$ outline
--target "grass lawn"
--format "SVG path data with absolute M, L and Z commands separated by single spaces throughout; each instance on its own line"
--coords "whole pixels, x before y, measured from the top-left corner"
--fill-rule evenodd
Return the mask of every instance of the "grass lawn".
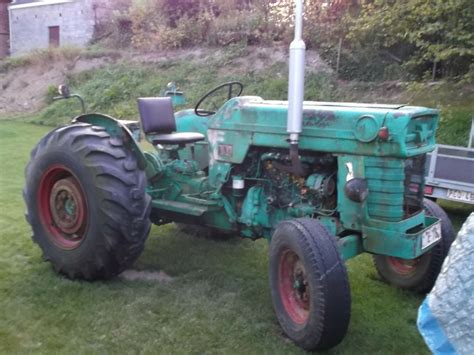
M 242 240 L 214 241 L 196 239 L 177 231 L 174 225 L 153 227 L 143 254 L 135 265 L 136 270 L 163 271 L 174 279 L 167 284 L 154 281 L 127 281 L 120 278 L 107 282 L 73 282 L 55 274 L 48 263 L 42 262 L 40 250 L 30 239 L 31 231 L 23 216 L 24 208 L 21 189 L 24 181 L 23 172 L 31 149 L 49 128 L 22 123 L 2 121 L 0 128 L 0 353 L 133 353 L 138 352 L 185 353 L 299 353 L 303 352 L 283 337 L 273 312 L 268 285 L 267 254 L 267 242 Z M 347 338 L 331 353 L 429 353 L 416 328 L 417 309 L 423 298 L 388 286 L 379 280 L 368 255 L 362 255 L 348 263 L 352 294 L 352 318 Z M 457 229 L 465 216 L 465 211 L 452 209 L 457 214 L 455 221 Z

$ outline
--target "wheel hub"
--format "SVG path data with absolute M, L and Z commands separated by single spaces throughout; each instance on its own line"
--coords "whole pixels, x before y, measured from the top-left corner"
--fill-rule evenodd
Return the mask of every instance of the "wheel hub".
M 279 278 L 280 292 L 282 303 L 289 317 L 297 324 L 303 324 L 308 320 L 310 307 L 309 301 L 310 297 L 308 283 L 306 275 L 306 271 L 297 254 L 290 250 L 287 250 L 282 253 L 280 259 Z
M 69 169 L 61 165 L 56 165 L 49 168 L 43 175 L 41 179 L 38 192 L 39 214 L 42 224 L 47 231 L 50 238 L 58 247 L 69 250 L 77 248 L 82 242 L 84 238 L 87 225 L 87 205 L 81 185 Z
M 299 300 L 302 304 L 303 308 L 308 309 L 309 307 L 309 299 L 307 289 L 307 281 L 304 267 L 299 260 L 295 263 L 294 272 L 294 280 L 293 287 Z
M 50 207 L 54 224 L 65 233 L 70 234 L 73 238 L 77 238 L 77 235 L 74 235 L 81 227 L 84 217 L 84 202 L 80 188 L 73 177 L 69 177 L 55 182 L 50 195 Z
M 396 272 L 401 275 L 407 276 L 412 274 L 415 273 L 415 272 L 420 260 L 420 256 L 419 258 L 411 259 L 405 259 L 394 257 L 387 257 L 388 264 L 389 264 L 392 269 Z

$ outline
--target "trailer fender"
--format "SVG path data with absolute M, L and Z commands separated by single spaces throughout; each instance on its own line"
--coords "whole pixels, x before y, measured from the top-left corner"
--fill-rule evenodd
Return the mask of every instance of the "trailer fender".
M 124 143 L 127 148 L 131 150 L 137 159 L 138 167 L 143 170 L 147 167 L 147 161 L 143 151 L 138 144 L 139 134 L 140 133 L 139 129 L 138 122 L 134 121 L 121 121 L 107 115 L 96 113 L 92 113 L 90 114 L 85 114 L 75 117 L 72 122 L 73 124 L 78 122 L 87 123 L 105 128 L 108 133 L 113 137 L 119 137 Z M 138 137 L 136 138 L 129 127 L 134 126 L 133 130 L 138 133 Z

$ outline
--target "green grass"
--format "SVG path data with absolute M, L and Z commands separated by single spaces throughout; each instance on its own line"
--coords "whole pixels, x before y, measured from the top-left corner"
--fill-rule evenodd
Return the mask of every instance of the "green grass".
M 255 242 L 237 239 L 222 241 L 201 240 L 178 232 L 173 225 L 152 228 L 145 250 L 135 266 L 138 270 L 163 271 L 174 278 L 169 285 L 155 282 L 114 280 L 107 282 L 73 282 L 55 274 L 48 263 L 42 262 L 40 250 L 30 239 L 31 231 L 23 216 L 24 208 L 21 189 L 24 181 L 23 172 L 33 146 L 49 128 L 23 123 L 2 121 L 0 125 L 0 207 L 0 353 L 133 353 L 137 352 L 184 353 L 300 353 L 302 352 L 283 336 L 273 313 L 268 285 L 267 254 L 268 244 L 262 240 Z M 348 334 L 344 341 L 330 353 L 429 353 L 416 329 L 417 308 L 422 301 L 422 297 L 390 287 L 379 280 L 367 254 L 348 262 L 352 294 L 352 317 Z M 458 228 L 467 210 L 447 206 L 460 216 L 455 220 Z
M 148 64 L 133 63 L 122 61 L 104 68 L 87 71 L 70 77 L 69 82 L 72 92 L 79 93 L 85 100 L 89 111 L 102 112 L 121 119 L 138 119 L 138 111 L 136 103 L 137 97 L 159 96 L 164 90 L 168 82 L 175 81 L 185 93 L 188 100 L 186 108 L 193 107 L 200 97 L 209 90 L 219 84 L 227 81 L 236 80 L 242 81 L 245 86 L 244 95 L 258 95 L 265 98 L 278 99 L 285 99 L 287 91 L 287 67 L 282 63 L 277 63 L 266 69 L 256 72 L 249 72 L 245 74 L 229 71 L 230 65 L 216 59 L 197 64 L 188 60 L 176 60 L 164 63 Z M 26 121 L 53 126 L 69 122 L 72 116 L 80 113 L 80 104 L 74 100 L 64 100 L 53 102 L 52 97 L 56 95 L 55 87 L 51 87 L 45 95 L 46 107 L 35 115 L 27 117 Z M 307 74 L 306 98 L 314 100 L 337 100 L 337 85 L 333 76 L 327 73 Z
M 418 83 L 413 83 L 409 85 L 406 91 L 410 103 L 438 108 L 441 114 L 440 125 L 437 134 L 437 143 L 463 146 L 467 146 L 472 119 L 474 119 L 474 91 L 472 86 L 465 86 L 461 83 L 443 82 L 433 86 L 428 86 Z

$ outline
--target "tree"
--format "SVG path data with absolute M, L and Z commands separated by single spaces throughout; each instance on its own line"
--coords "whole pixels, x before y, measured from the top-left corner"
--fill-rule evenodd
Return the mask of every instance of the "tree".
M 435 68 L 434 75 L 455 76 L 466 73 L 474 58 L 474 2 L 470 0 L 376 0 L 363 4 L 359 17 L 352 19 L 348 37 L 355 43 L 360 45 L 367 50 L 385 51 L 395 60 L 402 62 L 405 67 L 418 76 L 430 68 Z

